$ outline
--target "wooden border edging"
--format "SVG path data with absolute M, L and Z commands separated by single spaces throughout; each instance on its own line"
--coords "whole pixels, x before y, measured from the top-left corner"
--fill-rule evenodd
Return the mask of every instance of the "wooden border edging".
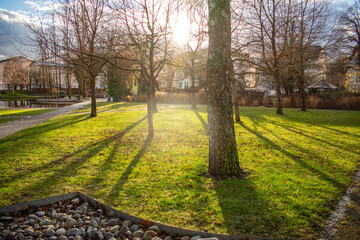
M 114 212 L 114 217 L 119 217 L 125 220 L 130 220 L 135 223 L 145 223 L 158 226 L 160 229 L 168 234 L 173 234 L 183 236 L 194 236 L 199 235 L 203 238 L 211 238 L 215 237 L 221 240 L 281 240 L 276 238 L 254 237 L 245 236 L 229 235 L 217 234 L 213 233 L 203 232 L 180 228 L 159 223 L 154 222 L 133 216 L 118 210 L 99 202 L 96 200 L 80 192 L 71 192 L 73 193 L 62 194 L 64 195 L 53 196 L 41 199 L 29 201 L 11 205 L 0 207 L 0 215 L 7 215 L 13 212 L 20 211 L 27 208 L 28 206 L 41 207 L 63 201 L 69 200 L 77 197 L 88 203 L 94 207 L 103 209 L 105 213 Z M 295 239 L 284 238 L 287 240 L 293 240 Z

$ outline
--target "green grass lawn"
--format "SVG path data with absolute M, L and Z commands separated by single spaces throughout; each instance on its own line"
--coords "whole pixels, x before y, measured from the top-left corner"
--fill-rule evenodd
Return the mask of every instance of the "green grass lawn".
M 43 113 L 53 111 L 57 109 L 47 109 L 37 108 L 39 109 L 34 108 L 30 108 L 28 109 L 0 109 L 0 117 L 18 116 L 26 116 L 37 115 Z
M 284 109 L 284 116 L 276 115 L 274 108 L 240 108 L 243 123 L 235 125 L 240 164 L 248 175 L 246 179 L 215 180 L 206 177 L 208 148 L 206 107 L 200 107 L 196 112 L 189 108 L 173 109 L 162 109 L 154 115 L 155 137 L 147 138 L 146 110 L 114 111 L 139 106 L 116 103 L 100 103 L 97 118 L 88 118 L 89 110 L 83 109 L 78 113 L 59 117 L 0 140 L 0 206 L 73 191 L 80 191 L 120 210 L 143 218 L 180 227 L 219 233 L 310 239 L 315 239 L 325 220 L 337 204 L 341 195 L 351 183 L 353 174 L 360 159 L 360 112 L 313 110 L 304 113 L 294 109 Z

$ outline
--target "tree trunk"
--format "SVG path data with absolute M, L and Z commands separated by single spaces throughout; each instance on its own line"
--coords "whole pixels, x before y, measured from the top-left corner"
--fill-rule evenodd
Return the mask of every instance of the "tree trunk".
M 195 61 L 193 58 L 191 61 L 192 66 L 191 64 L 191 103 L 192 109 L 196 109 L 195 94 Z
M 207 78 L 208 84 L 207 98 L 208 114 L 209 144 L 209 174 L 214 177 L 223 178 L 234 176 L 240 177 L 242 172 L 240 168 L 234 129 L 234 125 L 232 104 L 231 83 L 231 43 L 230 0 L 208 0 L 209 4 L 209 43 L 208 66 Z
M 306 99 L 305 88 L 304 84 L 305 85 L 303 80 L 300 80 L 299 83 L 300 96 L 301 102 L 301 111 L 305 111 L 307 110 L 306 105 Z
M 152 93 L 152 84 L 150 84 L 149 88 L 147 90 L 147 102 L 148 124 L 148 135 L 149 137 L 153 137 L 154 135 L 153 118 L 153 111 L 154 111 Z
M 275 79 L 276 89 L 276 95 L 277 107 L 276 114 L 283 114 L 282 108 L 281 93 L 281 87 L 280 80 L 278 74 L 275 74 L 274 79 Z
M 97 116 L 96 99 L 96 87 L 95 89 L 96 83 L 96 79 L 93 77 L 92 76 L 90 80 L 91 88 L 91 112 L 90 117 L 95 117 Z

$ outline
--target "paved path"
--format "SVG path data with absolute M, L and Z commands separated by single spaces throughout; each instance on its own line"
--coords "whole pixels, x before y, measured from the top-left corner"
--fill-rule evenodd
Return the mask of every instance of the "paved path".
M 31 116 L 27 116 L 21 119 L 13 121 L 3 124 L 0 125 L 0 139 L 13 134 L 19 131 L 47 121 L 51 119 L 70 112 L 80 108 L 86 105 L 90 104 L 90 100 L 85 100 L 85 101 L 78 103 L 73 104 L 65 107 L 58 108 L 57 110 L 36 115 Z M 102 100 L 97 99 L 98 103 L 100 101 L 105 101 L 101 99 Z

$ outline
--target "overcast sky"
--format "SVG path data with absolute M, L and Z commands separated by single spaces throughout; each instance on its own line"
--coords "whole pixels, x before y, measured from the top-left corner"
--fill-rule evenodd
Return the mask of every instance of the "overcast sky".
M 28 34 L 29 34 L 27 29 L 24 25 L 24 21 L 31 22 L 35 14 L 34 6 L 37 5 L 34 3 L 38 2 L 37 8 L 41 7 L 42 0 L 0 0 L 0 59 L 3 59 L 9 57 L 21 55 L 27 57 L 32 58 L 34 57 L 28 49 L 29 49 L 28 45 L 32 43 L 29 41 Z M 353 0 L 334 0 L 334 7 L 339 10 L 346 9 L 351 5 Z

